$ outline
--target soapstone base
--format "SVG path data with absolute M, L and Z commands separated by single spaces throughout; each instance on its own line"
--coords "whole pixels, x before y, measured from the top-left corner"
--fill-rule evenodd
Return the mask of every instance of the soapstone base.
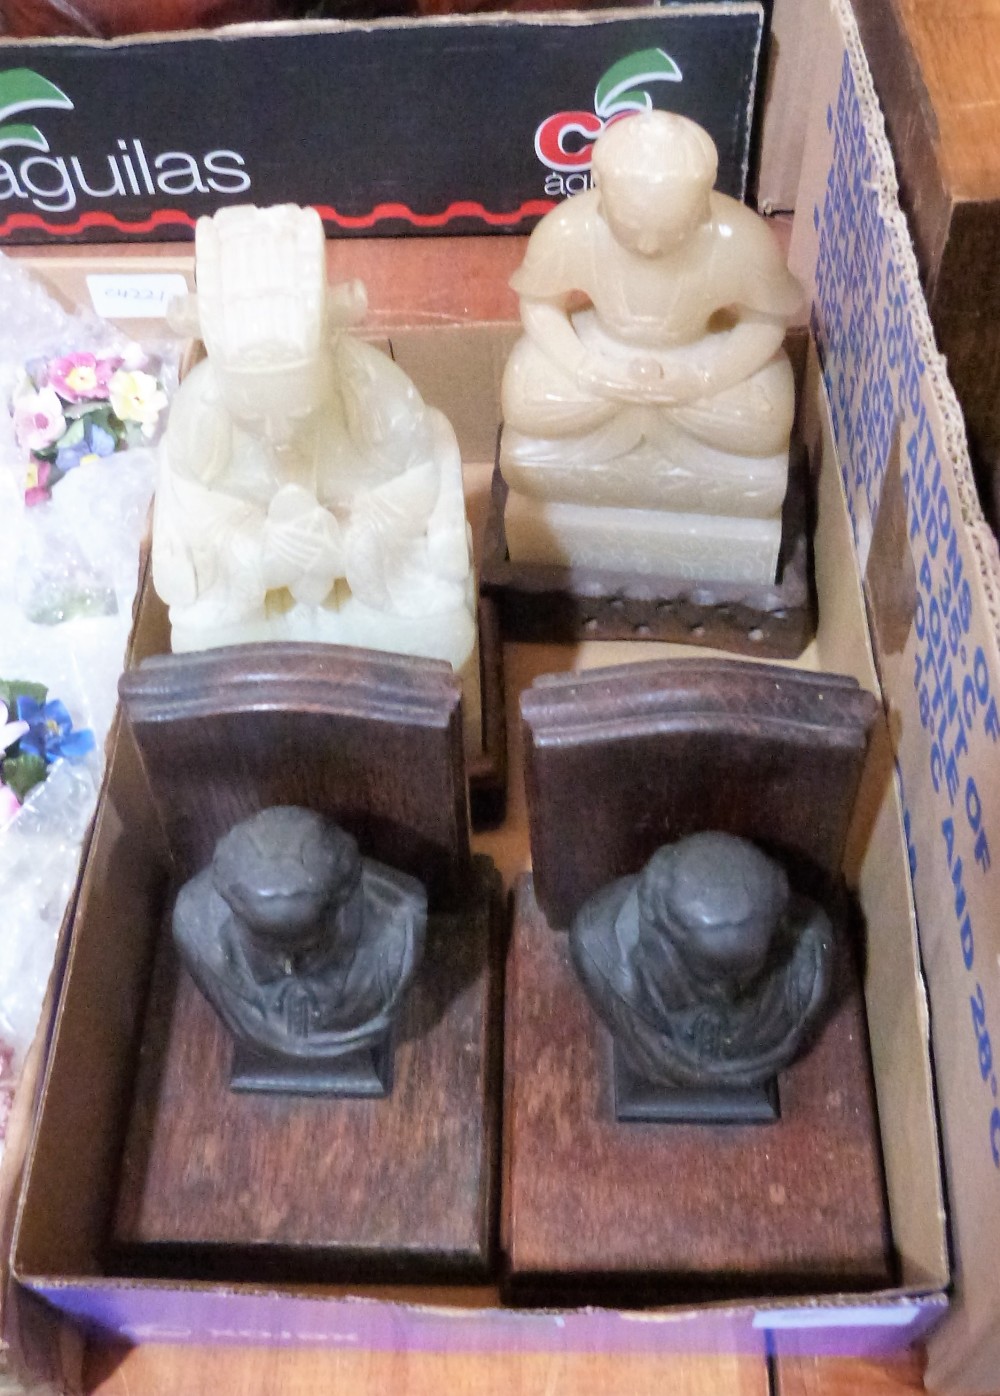
M 505 521 L 508 490 L 498 465 L 494 470 L 490 508 L 486 526 L 481 573 L 481 594 L 497 602 L 504 638 L 515 641 L 573 643 L 586 639 L 649 639 L 712 647 L 762 658 L 792 658 L 800 654 L 815 633 L 816 607 L 812 570 L 808 471 L 805 453 L 793 440 L 788 489 L 782 511 L 777 580 L 771 583 L 696 581 L 595 567 L 565 567 L 542 563 L 518 563 L 509 557 Z
M 654 578 L 670 574 L 688 583 L 711 582 L 769 585 L 775 578 L 781 540 L 781 515 L 770 518 L 702 514 L 640 508 L 625 508 L 535 499 L 508 488 L 504 522 L 509 557 L 514 565 L 550 565 L 559 567 L 629 571 Z

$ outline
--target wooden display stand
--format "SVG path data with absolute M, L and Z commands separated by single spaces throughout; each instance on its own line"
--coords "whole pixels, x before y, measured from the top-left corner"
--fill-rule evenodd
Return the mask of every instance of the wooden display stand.
M 850 679 L 718 660 L 657 662 L 540 680 L 521 696 L 534 877 L 519 883 L 507 984 L 503 1235 L 515 1297 L 641 1303 L 686 1296 L 719 1297 L 815 1292 L 816 1287 L 882 1286 L 891 1282 L 889 1233 L 858 966 L 844 954 L 836 1006 L 814 1049 L 779 1076 L 780 1119 L 773 1124 L 679 1125 L 615 1121 L 611 1038 L 592 1010 L 571 966 L 564 929 L 588 896 L 614 878 L 639 871 L 659 845 L 707 828 L 751 838 L 782 858 L 797 889 L 815 893 L 828 888 L 839 872 L 876 702 Z
M 236 1092 L 228 1088 L 233 1042 L 178 960 L 169 933 L 169 895 L 157 948 L 110 1244 L 113 1265 L 128 1273 L 220 1279 L 288 1280 L 469 1278 L 486 1274 L 491 1263 L 496 1202 L 500 916 L 499 880 L 489 860 L 469 855 L 459 684 L 447 664 L 327 646 L 282 644 L 155 658 L 123 677 L 122 698 L 174 861 L 174 889 L 208 862 L 216 840 L 237 822 L 269 804 L 301 804 L 325 814 L 353 834 L 364 854 L 420 878 L 428 889 L 430 916 L 425 956 L 396 1032 L 392 1092 L 384 1099 L 315 1098 Z
M 698 582 L 631 572 L 512 561 L 508 555 L 504 521 L 507 488 L 497 463 L 494 472 L 481 575 L 482 592 L 499 606 L 503 633 L 512 640 L 569 643 L 583 639 L 646 639 L 708 646 L 765 658 L 794 658 L 802 652 L 815 630 L 815 607 L 812 594 L 807 500 L 808 484 L 805 456 L 801 451 L 791 469 L 782 516 L 782 537 L 777 580 L 772 584 Z
M 807 337 L 801 330 L 791 330 L 784 342 L 795 374 L 798 410 L 790 444 L 788 486 L 782 511 L 782 533 L 776 581 L 772 584 L 702 582 L 601 569 L 510 561 L 503 519 L 508 491 L 499 467 L 499 439 L 484 541 L 481 574 L 481 592 L 498 606 L 503 635 L 516 641 L 570 643 L 582 640 L 655 640 L 717 648 L 758 658 L 795 658 L 806 648 L 816 628 L 816 604 L 813 579 L 810 463 L 800 423 Z

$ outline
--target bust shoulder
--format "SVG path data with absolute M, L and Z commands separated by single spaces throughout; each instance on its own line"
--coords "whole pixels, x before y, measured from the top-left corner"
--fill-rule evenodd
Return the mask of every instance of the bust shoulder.
M 511 286 L 521 296 L 540 298 L 590 289 L 583 282 L 589 279 L 588 272 L 594 240 L 601 222 L 598 190 L 590 190 L 570 198 L 547 213 L 531 234 L 523 263 L 511 278 Z
M 399 974 L 405 975 L 410 964 L 419 960 L 425 939 L 427 918 L 427 898 L 424 886 L 415 878 L 372 859 L 362 858 L 362 882 L 366 922 L 370 919 L 377 928 L 376 938 L 392 963 L 400 956 Z
M 211 865 L 187 881 L 177 894 L 172 921 L 174 938 L 183 959 L 200 980 L 205 974 L 213 978 L 227 970 L 228 958 L 224 930 L 230 914 L 229 906 L 215 888 Z
M 780 245 L 767 220 L 737 200 L 713 191 L 711 202 L 716 258 L 720 260 L 728 273 L 733 287 L 732 303 L 789 321 L 797 317 L 803 308 L 803 292 L 798 282 L 789 271 Z

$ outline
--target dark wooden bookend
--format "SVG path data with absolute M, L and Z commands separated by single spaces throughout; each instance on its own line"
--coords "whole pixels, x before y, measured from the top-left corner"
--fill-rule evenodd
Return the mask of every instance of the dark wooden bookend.
M 538 903 L 552 926 L 564 929 L 589 895 L 613 879 L 639 871 L 660 845 L 706 829 L 717 829 L 795 856 L 801 870 L 838 875 L 877 702 L 851 678 L 772 665 L 693 657 L 542 677 L 521 695 L 533 875 Z
M 108 1251 L 109 1265 L 117 1272 L 199 1279 L 322 1281 L 484 1277 L 492 1264 L 497 1196 L 499 1038 L 502 926 L 499 878 L 489 860 L 470 855 L 459 685 L 447 664 L 327 646 L 252 645 L 186 656 L 156 656 L 122 678 L 121 696 L 173 860 L 172 889 L 163 908 Z M 315 1095 L 330 1085 L 319 1068 L 289 1063 L 284 1091 L 273 1058 L 240 1047 L 181 962 L 169 930 L 177 888 L 211 861 L 217 839 L 261 809 L 295 805 L 332 820 L 355 839 L 361 854 L 422 882 L 429 896 L 423 955 L 389 1038 L 355 1058 L 338 1058 L 335 1086 L 347 1095 Z
M 849 678 L 730 661 L 693 659 L 650 663 L 541 679 L 521 696 L 533 870 L 518 886 L 507 976 L 503 1228 L 512 1297 L 643 1303 L 693 1295 L 727 1297 L 887 1284 L 891 1278 L 889 1234 L 858 957 L 839 907 L 833 1003 L 810 1045 L 777 1079 L 778 1119 L 767 1088 L 733 1108 L 712 1101 L 665 1124 L 661 1086 L 651 1088 L 628 1066 L 583 985 L 565 930 L 598 890 L 641 872 L 659 847 L 710 830 L 750 840 L 781 864 L 796 896 L 833 897 L 877 701 Z
M 890 1243 L 863 1003 L 856 985 L 842 997 L 816 1046 L 780 1077 L 781 1119 L 772 1123 L 684 1124 L 620 1122 L 615 1115 L 612 1042 L 587 1000 L 571 963 L 566 936 L 552 932 L 525 876 L 516 889 L 514 931 L 507 972 L 502 1243 L 509 1262 L 508 1291 L 515 1302 L 641 1304 L 881 1288 L 891 1283 Z
M 464 753 L 472 827 L 490 829 L 502 822 L 506 807 L 507 781 L 507 738 L 502 638 L 496 602 L 482 594 L 478 606 L 482 748 L 476 753 Z M 134 659 L 141 660 L 143 668 L 155 659 L 170 664 L 176 658 L 186 662 L 199 656 L 173 656 L 170 652 L 170 630 L 167 609 L 147 578 L 142 590 L 136 627 Z M 230 656 L 239 651 L 250 674 L 260 664 L 265 672 L 280 672 L 285 644 L 262 643 L 249 646 L 232 646 L 224 652 Z M 342 646 L 287 644 L 289 655 L 314 650 L 313 669 L 322 674 L 324 655 L 331 660 L 335 672 L 344 672 L 361 651 Z M 367 652 L 372 663 L 383 657 L 389 667 L 383 672 L 398 674 L 404 672 L 393 662 L 406 656 Z M 200 683 L 199 670 L 167 670 L 179 676 L 169 681 L 176 686 L 184 682 L 183 675 L 190 672 L 194 684 Z M 138 698 L 148 690 L 152 680 L 148 672 L 135 690 Z M 449 665 L 438 665 L 442 673 L 453 673 Z M 201 657 L 209 662 L 212 652 L 203 652 Z M 260 658 L 254 659 L 252 651 L 261 650 Z M 399 677 L 391 681 L 398 686 Z
M 120 699 L 136 739 L 181 881 L 207 865 L 218 839 L 246 816 L 272 805 L 301 805 L 328 816 L 354 836 L 365 854 L 424 881 L 432 902 L 461 895 L 470 859 L 459 684 L 447 663 L 334 646 L 284 643 L 247 645 L 181 655 L 155 655 L 122 676 Z

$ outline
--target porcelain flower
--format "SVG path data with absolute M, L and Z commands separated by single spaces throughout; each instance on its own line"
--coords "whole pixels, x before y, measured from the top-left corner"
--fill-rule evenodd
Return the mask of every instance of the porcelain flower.
M 63 412 L 63 405 L 57 393 L 50 385 L 37 391 L 30 390 L 19 395 L 15 401 L 13 414 L 15 434 L 20 446 L 29 451 L 41 451 L 52 445 L 66 430 L 66 422 Z
M 28 731 L 28 722 L 21 720 L 9 721 L 9 710 L 5 702 L 0 701 L 0 755 L 5 752 Z
M 47 461 L 31 458 L 26 474 L 25 491 L 25 504 L 29 507 L 43 503 L 51 497 L 50 479 L 52 472 L 51 464 Z
M 88 729 L 74 730 L 69 712 L 59 699 L 42 703 L 28 696 L 20 696 L 17 700 L 18 718 L 26 723 L 28 730 L 20 739 L 20 753 L 42 758 L 49 764 L 62 757 L 72 760 L 78 759 L 94 749 L 95 743 L 93 733 Z
M 88 463 L 113 454 L 117 448 L 115 436 L 95 421 L 89 421 L 84 424 L 80 438 L 71 444 L 59 447 L 56 455 L 55 464 L 58 470 L 64 473 L 84 463 Z
M 74 402 L 107 398 L 109 394 L 109 384 L 121 362 L 120 358 L 99 358 L 89 353 L 74 353 L 51 360 L 48 366 L 49 384 L 67 401 Z
M 30 381 L 31 386 L 38 389 L 48 385 L 48 361 L 43 357 L 36 357 L 25 361 L 22 377 L 23 382 Z
M 120 368 L 114 374 L 109 383 L 110 399 L 113 411 L 123 421 L 139 424 L 144 436 L 153 437 L 160 414 L 167 404 L 167 398 L 155 377 L 142 371 Z
M 0 781 L 0 829 L 4 828 L 19 812 L 21 805 L 15 793 L 7 785 Z
M 138 370 L 145 369 L 149 363 L 149 357 L 141 345 L 134 341 L 130 341 L 123 349 L 120 366 L 128 370 Z

